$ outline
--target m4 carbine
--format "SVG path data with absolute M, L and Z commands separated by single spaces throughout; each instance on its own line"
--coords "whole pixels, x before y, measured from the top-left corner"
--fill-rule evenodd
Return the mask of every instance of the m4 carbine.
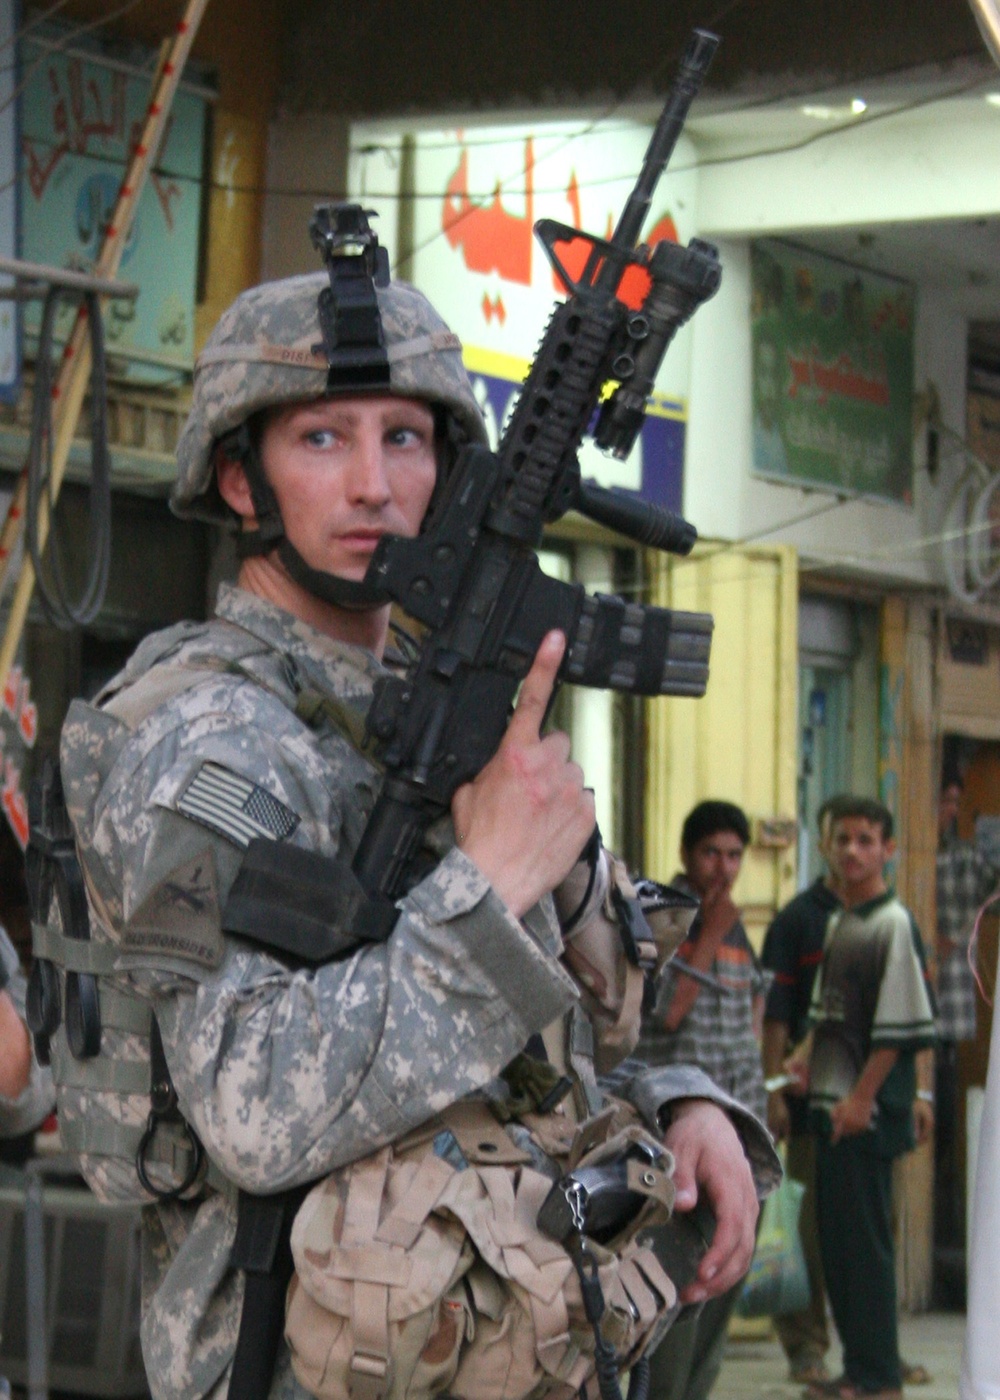
M 611 239 L 602 240 L 546 219 L 535 225 L 537 234 L 570 295 L 556 307 L 496 452 L 477 446 L 464 447 L 418 537 L 387 536 L 378 543 L 366 578 L 427 628 L 417 658 L 405 676 L 380 680 L 367 722 L 386 776 L 354 859 L 354 871 L 370 899 L 383 907 L 383 937 L 391 927 L 390 902 L 403 893 L 425 829 L 448 808 L 455 789 L 475 776 L 494 754 L 506 730 L 515 693 L 547 631 L 559 627 L 568 640 L 559 680 L 646 695 L 702 695 L 707 683 L 712 617 L 641 605 L 552 579 L 541 572 L 536 553 L 546 526 L 573 508 L 649 546 L 687 554 L 697 535 L 692 526 L 672 514 L 581 481 L 576 453 L 591 422 L 596 443 L 624 459 L 637 438 L 658 367 L 677 329 L 718 289 L 721 273 L 716 249 L 703 241 L 636 246 L 657 181 L 669 158 L 718 42 L 714 35 L 695 30 L 650 143 L 641 172 Z M 566 248 L 583 240 L 587 258 L 578 279 L 566 269 Z M 618 386 L 602 406 L 603 389 L 614 380 Z

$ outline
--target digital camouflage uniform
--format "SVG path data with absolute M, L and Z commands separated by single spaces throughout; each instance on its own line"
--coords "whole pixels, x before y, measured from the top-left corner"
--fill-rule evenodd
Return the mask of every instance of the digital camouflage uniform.
M 62 748 L 64 783 L 100 931 L 119 946 L 122 976 L 154 1004 L 180 1106 L 225 1178 L 253 1192 L 269 1192 L 317 1178 L 399 1136 L 469 1091 L 485 1090 L 530 1036 L 575 1006 L 580 991 L 560 960 L 561 939 L 550 908 L 538 907 L 522 924 L 513 918 L 472 863 L 439 832 L 444 859 L 404 900 L 392 938 L 316 971 L 290 970 L 279 958 L 222 935 L 218 915 L 242 855 L 238 822 L 229 812 L 194 811 L 206 763 L 246 781 L 248 808 L 293 829 L 288 839 L 325 854 L 355 846 L 376 791 L 377 773 L 352 745 L 345 728 L 359 726 L 380 668 L 368 652 L 335 643 L 243 590 L 223 588 L 216 622 L 178 627 L 148 640 L 95 707 L 76 702 L 65 724 Z M 238 1323 L 242 1281 L 227 1265 L 235 1227 L 235 1193 L 210 1191 L 202 1202 L 145 1209 L 143 1351 L 154 1396 L 222 1395 Z M 650 1119 L 671 1098 L 700 1094 L 728 1102 L 700 1072 L 677 1068 L 637 1075 L 628 1094 Z M 136 685 L 165 685 L 194 670 L 196 679 L 132 729 L 117 716 L 136 704 Z M 749 1115 L 740 1116 L 764 1187 L 774 1179 L 766 1141 Z
M 74 703 L 64 727 L 61 754 L 63 782 L 88 889 L 93 938 L 118 950 L 113 980 L 153 1005 L 181 1111 L 200 1137 L 212 1166 L 208 1184 L 195 1202 L 147 1205 L 144 1214 L 142 1343 L 155 1400 L 225 1395 L 240 1315 L 243 1276 L 228 1266 L 236 1221 L 236 1188 L 263 1194 L 316 1180 L 388 1143 L 465 1095 L 505 1093 L 496 1075 L 538 1031 L 575 1078 L 568 1110 L 584 1117 L 600 1100 L 593 1069 L 594 1032 L 631 1045 L 618 1005 L 625 964 L 615 935 L 616 966 L 595 998 L 571 974 L 551 899 L 517 921 L 454 842 L 447 818 L 427 833 L 427 872 L 399 903 L 400 915 L 388 942 L 367 944 L 340 960 L 309 969 L 221 931 L 220 914 L 249 840 L 267 836 L 328 856 L 353 854 L 376 795 L 380 774 L 358 748 L 374 683 L 384 670 L 370 652 L 334 641 L 243 589 L 223 587 L 212 622 L 182 625 L 148 639 L 93 704 Z M 208 456 L 213 441 L 255 407 L 316 397 L 326 389 L 325 362 L 316 356 L 315 296 L 326 280 L 320 275 L 252 290 L 227 311 L 200 360 L 195 392 L 205 411 L 193 414 L 179 449 L 181 472 L 174 508 L 218 520 Z M 395 299 L 383 306 L 395 392 L 444 402 L 469 438 L 483 435 L 455 340 L 413 290 L 394 284 Z M 764 1194 L 778 1172 L 764 1129 L 695 1070 L 677 1067 L 637 1075 L 626 1091 L 651 1125 L 669 1099 L 702 1095 L 731 1106 Z M 90 1181 L 107 1195 L 121 1194 L 128 1163 L 85 1160 Z M 137 1092 L 102 1108 L 141 1126 L 149 1101 Z M 282 1347 L 271 1395 L 302 1397 Z M 113 1031 L 106 1035 L 107 1053 L 141 1057 L 136 1035 Z M 428 356 L 441 382 L 429 383 Z

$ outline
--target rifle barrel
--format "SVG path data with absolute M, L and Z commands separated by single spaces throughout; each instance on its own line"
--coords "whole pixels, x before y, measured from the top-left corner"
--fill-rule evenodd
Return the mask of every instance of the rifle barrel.
M 706 30 L 696 29 L 691 36 L 676 79 L 648 146 L 638 180 L 621 215 L 612 240 L 615 244 L 631 250 L 637 243 L 651 203 L 652 195 L 658 180 L 672 153 L 684 124 L 689 108 L 701 86 L 719 43 L 719 37 Z

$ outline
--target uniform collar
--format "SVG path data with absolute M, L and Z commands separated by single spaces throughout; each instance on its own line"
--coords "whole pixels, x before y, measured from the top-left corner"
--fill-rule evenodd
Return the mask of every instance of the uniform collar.
M 374 654 L 362 647 L 338 641 L 246 589 L 226 583 L 220 585 L 216 601 L 216 616 L 237 626 L 262 642 L 271 650 L 283 654 L 315 686 L 332 689 L 344 699 L 370 700 L 375 680 L 385 673 Z

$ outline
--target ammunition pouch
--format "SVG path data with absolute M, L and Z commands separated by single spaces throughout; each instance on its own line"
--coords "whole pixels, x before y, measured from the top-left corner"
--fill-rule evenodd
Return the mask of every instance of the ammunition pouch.
M 677 1290 L 646 1239 L 649 1228 L 668 1221 L 673 1203 L 672 1160 L 625 1105 L 617 1105 L 578 1129 L 564 1160 L 540 1171 L 538 1154 L 522 1150 L 483 1103 L 466 1101 L 382 1151 L 333 1173 L 311 1191 L 295 1219 L 291 1241 L 296 1270 L 287 1298 L 286 1335 L 297 1380 L 319 1400 L 426 1400 L 445 1393 L 459 1400 L 525 1400 L 529 1397 L 596 1395 L 595 1338 L 572 1259 L 563 1244 L 545 1233 L 538 1222 L 546 1202 L 559 1198 L 565 1167 L 587 1186 L 591 1209 L 602 1216 L 597 1238 L 586 1239 L 605 1300 L 600 1333 L 623 1369 L 634 1361 L 677 1310 Z

